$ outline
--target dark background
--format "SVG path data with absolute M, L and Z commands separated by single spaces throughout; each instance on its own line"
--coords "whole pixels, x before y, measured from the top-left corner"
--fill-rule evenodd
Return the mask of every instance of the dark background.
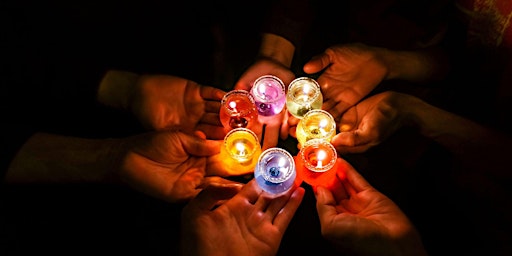
M 85 137 L 120 137 L 142 131 L 137 123 L 128 115 L 103 108 L 94 103 L 94 93 L 103 72 L 111 68 L 121 69 L 141 73 L 160 73 L 181 76 L 203 84 L 230 90 L 241 74 L 254 60 L 258 44 L 260 23 L 271 1 L 157 1 L 2 1 L 0 5 L 1 23 L 1 65 L 2 115 L 7 120 L 14 120 L 37 129 Z M 176 255 L 178 250 L 177 245 L 181 205 L 165 203 L 124 187 L 90 185 L 32 186 L 3 186 L 1 197 L 0 255 Z M 379 190 L 395 201 L 415 223 L 423 236 L 425 245 L 432 255 L 476 254 L 487 247 L 485 236 L 465 218 L 459 205 L 460 198 L 453 198 L 449 192 L 456 192 L 449 177 L 441 175 L 449 166 L 450 162 L 445 152 L 434 144 L 409 131 L 403 131 L 376 148 L 364 154 L 342 156 L 350 162 Z M 293 253 L 324 255 L 334 254 L 328 243 L 321 237 L 314 197 L 310 188 L 304 184 L 307 190 L 304 200 L 283 239 L 279 255 L 287 255 Z M 294 138 L 279 143 L 295 155 L 297 151 Z M 313 41 L 323 41 L 323 30 L 316 30 Z M 480 245 L 468 248 L 467 244 Z

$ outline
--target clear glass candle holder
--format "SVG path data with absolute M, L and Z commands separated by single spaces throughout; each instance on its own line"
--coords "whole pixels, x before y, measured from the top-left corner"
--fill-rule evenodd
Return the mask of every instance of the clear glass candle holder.
M 222 125 L 228 130 L 239 128 L 251 128 L 257 120 L 258 114 L 253 96 L 249 92 L 245 90 L 233 90 L 226 93 L 221 101 L 221 106 L 219 115 Z
M 246 164 L 251 162 L 257 155 L 256 153 L 261 151 L 261 147 L 259 143 L 257 135 L 249 129 L 245 128 L 237 128 L 229 131 L 226 135 L 224 139 L 224 149 L 233 160 L 240 164 Z
M 264 116 L 272 116 L 280 113 L 284 108 L 286 101 L 286 89 L 284 84 L 282 80 L 275 76 L 271 75 L 264 75 L 255 80 L 251 89 L 251 93 L 254 98 L 255 102 L 259 115 Z
M 336 123 L 332 115 L 328 112 L 324 110 L 319 109 L 315 109 L 306 113 L 297 125 L 296 130 L 296 136 L 298 141 L 302 146 L 308 141 L 312 139 L 320 139 L 324 140 L 329 143 L 336 133 Z
M 315 109 L 321 109 L 323 101 L 323 98 L 320 87 L 316 80 L 308 77 L 300 77 L 295 79 L 290 83 L 288 87 L 288 91 L 286 95 L 286 106 L 289 113 L 296 117 L 300 119 L 309 111 Z
M 295 163 L 293 158 L 287 150 L 275 147 L 273 148 L 269 148 L 262 152 L 254 169 L 254 177 L 258 185 L 265 191 L 272 195 L 278 196 L 279 195 L 286 192 L 293 187 L 295 181 L 296 175 Z
M 300 174 L 301 179 L 306 183 L 315 186 L 319 185 L 330 186 L 336 178 L 336 170 L 335 166 L 337 157 L 337 152 L 332 144 L 321 139 L 313 139 L 306 142 L 299 152 L 297 167 L 297 170 Z

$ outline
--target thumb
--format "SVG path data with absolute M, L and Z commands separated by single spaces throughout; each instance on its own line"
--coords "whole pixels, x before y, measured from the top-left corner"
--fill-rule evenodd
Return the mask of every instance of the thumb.
M 180 133 L 180 141 L 183 147 L 188 154 L 203 157 L 214 155 L 220 152 L 220 149 L 222 141 L 204 139 L 204 138 L 183 133 Z
M 308 61 L 303 67 L 303 71 L 308 74 L 311 74 L 316 73 L 327 67 L 330 63 L 329 56 L 325 54 L 322 54 L 315 56 Z

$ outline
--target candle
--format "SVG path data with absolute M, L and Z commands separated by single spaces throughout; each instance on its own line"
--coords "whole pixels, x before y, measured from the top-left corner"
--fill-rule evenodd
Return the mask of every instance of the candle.
M 313 109 L 321 109 L 323 101 L 323 98 L 319 84 L 314 79 L 307 77 L 300 77 L 295 79 L 290 83 L 288 87 L 288 91 L 286 95 L 286 106 L 289 112 L 294 116 L 300 119 L 309 111 Z
M 335 165 L 337 157 L 336 150 L 332 144 L 321 139 L 313 139 L 306 142 L 299 152 L 299 155 L 296 160 L 297 162 L 297 173 L 303 181 L 313 186 L 322 185 L 329 187 L 336 180 L 336 169 Z
M 251 128 L 254 123 L 257 120 L 258 114 L 254 100 L 252 96 L 248 91 L 242 90 L 232 90 L 224 95 L 223 99 L 221 101 L 221 107 L 219 115 L 222 125 L 228 130 L 239 128 Z
M 257 152 L 261 151 L 261 147 L 258 141 L 256 134 L 250 130 L 246 128 L 237 128 L 228 132 L 224 139 L 224 148 L 230 157 L 238 163 L 242 164 L 246 164 L 251 162 Z
M 336 133 L 336 123 L 332 115 L 328 112 L 324 110 L 318 109 L 307 112 L 299 122 L 296 129 L 296 136 L 299 143 L 303 146 L 308 140 L 315 139 L 322 139 L 328 142 L 333 138 Z
M 285 97 L 285 86 L 281 79 L 275 76 L 269 75 L 264 75 L 255 80 L 251 89 L 251 93 L 254 98 L 255 102 L 259 115 L 266 116 L 272 116 L 280 113 L 283 109 L 285 105 L 286 98 Z
M 279 148 L 269 148 L 264 151 L 260 155 L 254 171 L 254 177 L 256 180 L 258 185 L 265 191 L 272 195 L 277 196 L 287 191 L 293 187 L 295 181 L 296 175 L 295 163 L 293 157 L 286 150 Z

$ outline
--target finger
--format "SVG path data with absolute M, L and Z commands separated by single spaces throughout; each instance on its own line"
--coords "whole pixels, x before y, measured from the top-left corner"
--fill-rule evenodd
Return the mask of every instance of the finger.
M 207 139 L 216 140 L 223 140 L 226 134 L 225 129 L 221 126 L 212 125 L 206 124 L 199 124 L 197 127 L 197 129 L 201 131 L 205 134 Z
M 208 186 L 202 190 L 199 194 L 188 203 L 188 207 L 191 209 L 196 209 L 196 211 L 209 211 L 216 207 L 220 202 L 231 198 L 238 193 L 239 189 L 237 187 L 223 186 Z
M 288 138 L 289 130 L 288 120 L 289 114 L 287 113 L 286 106 L 285 109 L 282 111 L 286 112 L 283 114 L 283 120 L 281 124 L 280 134 L 280 138 L 283 140 L 285 140 Z
M 361 174 L 355 170 L 355 169 L 351 164 L 346 161 L 342 159 L 340 163 L 340 167 L 339 168 L 344 171 L 339 172 L 345 175 L 340 175 L 340 178 L 348 185 L 350 185 L 354 191 L 353 193 L 358 193 L 365 190 L 371 189 L 373 188 Z M 348 191 L 348 186 L 347 189 Z
M 221 106 L 222 106 L 220 101 L 205 101 L 205 106 L 204 106 L 206 114 L 207 113 L 220 113 Z
M 262 150 L 277 146 L 279 138 L 279 136 L 280 124 L 270 124 L 265 127 L 264 132 L 262 148 Z
M 222 90 L 214 87 L 208 86 L 200 86 L 200 94 L 203 99 L 212 100 L 216 100 L 220 101 L 226 93 Z
M 279 230 L 284 233 L 301 203 L 303 199 L 305 192 L 304 188 L 298 186 L 293 192 L 289 199 L 282 209 L 278 211 L 276 216 L 273 221 L 273 224 L 278 227 Z
M 199 156 L 210 156 L 219 153 L 222 141 L 214 140 L 207 140 L 191 135 L 183 133 L 179 133 L 179 138 L 182 145 L 186 152 L 192 155 Z
M 247 183 L 243 188 L 238 195 L 246 200 L 250 203 L 254 205 L 255 205 L 263 192 L 263 191 L 257 184 L 255 179 L 253 179 Z
M 334 218 L 337 214 L 336 206 L 336 202 L 331 192 L 326 188 L 319 186 L 317 189 L 315 196 L 317 201 L 316 206 L 319 218 L 322 226 L 330 220 Z
M 325 54 L 321 54 L 315 56 L 310 60 L 303 66 L 303 71 L 308 74 L 311 74 L 319 72 L 330 64 L 329 56 Z
M 215 187 L 230 187 L 239 191 L 236 192 L 238 192 L 242 189 L 245 184 L 243 183 L 238 182 L 226 179 L 217 176 L 213 176 L 211 177 L 206 177 L 204 178 L 202 183 L 200 184 L 198 188 L 202 188 L 203 189 L 210 186 Z
M 350 131 L 356 129 L 358 124 L 358 120 L 357 105 L 355 106 L 350 108 L 344 112 L 338 124 L 339 130 L 343 132 Z M 341 109 L 337 108 L 335 109 L 339 110 Z

